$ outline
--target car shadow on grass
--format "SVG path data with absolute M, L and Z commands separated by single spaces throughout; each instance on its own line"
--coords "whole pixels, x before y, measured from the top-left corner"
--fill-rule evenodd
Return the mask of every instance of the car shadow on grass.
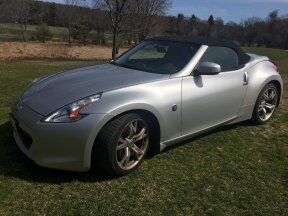
M 97 168 L 92 168 L 90 171 L 82 173 L 69 171 L 62 171 L 45 168 L 37 165 L 20 151 L 15 142 L 12 133 L 12 129 L 9 122 L 7 122 L 0 125 L 0 175 L 4 176 L 8 176 L 17 178 L 32 182 L 45 182 L 55 184 L 57 184 L 74 181 L 76 180 L 82 182 L 100 182 L 114 179 L 114 177 Z M 178 147 L 192 142 L 203 137 L 222 131 L 235 129 L 240 126 L 246 126 L 253 125 L 247 122 L 225 126 L 184 141 L 169 147 L 164 150 L 166 152 Z M 149 160 L 155 155 L 149 154 L 147 158 Z
M 184 145 L 191 144 L 195 141 L 207 136 L 215 134 L 219 132 L 234 130 L 240 127 L 252 127 L 257 126 L 256 124 L 249 120 L 245 121 L 228 125 L 217 127 L 213 129 L 209 130 L 194 136 L 190 138 L 184 140 L 172 145 L 165 148 L 162 152 L 168 152 L 174 149 Z M 152 155 L 148 155 L 148 158 L 154 156 Z

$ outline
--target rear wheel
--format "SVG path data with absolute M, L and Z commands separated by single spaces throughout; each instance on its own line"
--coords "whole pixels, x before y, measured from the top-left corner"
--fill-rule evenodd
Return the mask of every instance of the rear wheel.
M 274 84 L 270 83 L 265 86 L 260 93 L 256 102 L 255 107 L 253 112 L 253 116 L 252 118 L 255 123 L 259 124 L 263 124 L 267 122 L 272 116 L 276 108 L 279 97 L 277 88 Z
M 99 134 L 94 147 L 93 152 L 94 161 L 97 163 L 95 164 L 113 175 L 120 176 L 126 175 L 136 169 L 143 161 L 148 151 L 149 145 L 149 127 L 145 120 L 140 116 L 136 114 L 131 113 L 119 117 L 113 120 L 103 127 Z

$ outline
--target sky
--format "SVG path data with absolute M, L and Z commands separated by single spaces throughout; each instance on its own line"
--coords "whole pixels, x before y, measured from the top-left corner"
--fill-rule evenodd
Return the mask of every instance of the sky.
M 177 15 L 179 12 L 189 17 L 193 14 L 202 19 L 207 19 L 212 14 L 215 18 L 220 17 L 226 22 L 232 21 L 239 22 L 243 19 L 250 17 L 255 17 L 266 18 L 269 13 L 274 10 L 278 10 L 280 15 L 288 15 L 288 0 L 171 0 L 172 4 L 170 10 L 168 11 L 168 15 Z M 45 0 L 52 2 L 63 3 L 65 0 Z

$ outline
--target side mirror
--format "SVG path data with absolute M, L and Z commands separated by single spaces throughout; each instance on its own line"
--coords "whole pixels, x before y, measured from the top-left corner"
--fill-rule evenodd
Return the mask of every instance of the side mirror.
M 199 66 L 197 72 L 196 70 L 196 75 L 215 75 L 221 72 L 221 66 L 218 64 L 211 62 L 201 62 Z

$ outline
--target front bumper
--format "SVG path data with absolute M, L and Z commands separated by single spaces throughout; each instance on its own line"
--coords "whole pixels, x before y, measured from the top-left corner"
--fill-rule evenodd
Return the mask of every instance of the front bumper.
M 34 111 L 25 105 L 18 101 L 11 109 L 11 114 L 10 121 L 13 128 L 13 133 L 15 141 L 24 154 L 34 161 L 38 165 L 45 167 L 64 170 L 83 171 L 89 170 L 91 162 L 91 153 L 96 136 L 104 124 L 105 114 L 93 114 L 89 115 L 77 122 L 73 123 L 44 123 L 40 121 L 43 117 L 43 116 Z

